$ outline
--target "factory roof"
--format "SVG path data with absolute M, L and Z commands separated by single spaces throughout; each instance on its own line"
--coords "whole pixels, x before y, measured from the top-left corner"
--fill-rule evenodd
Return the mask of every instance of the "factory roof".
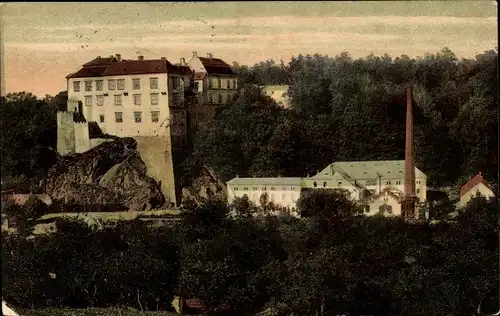
M 280 186 L 278 185 L 287 186 L 301 186 L 301 177 L 287 177 L 265 178 L 241 178 L 237 177 L 227 182 L 227 185 L 273 185 Z
M 312 178 L 319 178 L 323 179 L 327 177 L 332 177 L 336 171 L 344 175 L 348 175 L 352 180 L 371 179 L 376 179 L 380 176 L 384 179 L 402 179 L 404 176 L 405 160 L 390 160 L 388 161 L 362 161 L 340 162 L 334 162 L 328 166 Z M 426 178 L 426 175 L 422 171 L 415 167 L 415 178 Z

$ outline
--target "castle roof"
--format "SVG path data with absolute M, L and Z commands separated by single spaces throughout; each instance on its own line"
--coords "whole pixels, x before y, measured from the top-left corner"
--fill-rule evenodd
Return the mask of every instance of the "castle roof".
M 189 74 L 193 71 L 187 66 L 182 66 L 172 65 L 168 60 L 164 59 L 140 60 L 118 60 L 113 57 L 104 58 L 98 57 L 84 64 L 80 70 L 67 76 L 66 78 L 87 78 L 111 76 L 129 75 L 150 74 L 172 73 L 184 75 Z
M 198 57 L 200 60 L 207 73 L 212 74 L 224 74 L 235 75 L 229 64 L 228 64 L 222 60 L 217 58 L 212 58 Z
M 493 189 L 491 185 L 484 179 L 481 172 L 478 173 L 478 174 L 473 177 L 461 187 L 460 192 L 460 197 L 461 197 L 465 195 L 479 184 L 482 184 L 492 191 L 493 191 Z

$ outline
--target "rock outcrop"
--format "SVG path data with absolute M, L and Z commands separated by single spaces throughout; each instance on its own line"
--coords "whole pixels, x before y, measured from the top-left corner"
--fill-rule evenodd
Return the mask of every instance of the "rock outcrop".
M 182 189 L 182 202 L 189 200 L 193 201 L 199 204 L 204 198 L 215 197 L 225 200 L 227 199 L 227 191 L 225 183 L 220 180 L 211 169 L 207 167 L 202 167 L 198 175 L 193 179 L 190 186 L 184 187 Z
M 82 154 L 77 154 L 63 158 L 50 169 L 46 186 L 46 191 L 49 196 L 66 204 L 87 205 L 101 205 L 110 204 L 121 205 L 128 210 L 139 211 L 148 210 L 162 206 L 166 200 L 161 192 L 159 184 L 153 179 L 147 176 L 146 167 L 137 150 L 137 145 L 135 140 L 131 138 L 122 138 L 115 141 L 102 144 Z

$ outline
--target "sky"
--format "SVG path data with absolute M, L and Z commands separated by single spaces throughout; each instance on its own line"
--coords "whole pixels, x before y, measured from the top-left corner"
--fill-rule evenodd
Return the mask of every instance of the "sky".
M 334 56 L 346 51 L 356 58 L 387 53 L 394 57 L 404 54 L 414 57 L 437 52 L 448 46 L 459 58 L 469 58 L 498 46 L 497 15 L 496 1 L 478 0 L 474 1 L 387 1 L 263 2 L 171 2 L 65 3 L 0 3 L 2 93 L 26 91 L 42 97 L 46 94 L 54 95 L 66 88 L 66 75 L 76 71 L 85 63 L 98 56 L 107 56 L 119 53 L 126 59 L 134 59 L 141 54 L 147 59 L 165 57 L 175 64 L 182 56 L 189 60 L 195 50 L 200 56 L 209 53 L 228 62 L 249 65 L 269 59 L 288 61 L 299 54 L 319 54 Z

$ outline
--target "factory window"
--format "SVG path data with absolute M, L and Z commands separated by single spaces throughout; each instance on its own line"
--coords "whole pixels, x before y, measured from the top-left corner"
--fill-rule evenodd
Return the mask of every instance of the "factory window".
M 125 79 L 118 79 L 117 82 L 117 89 L 120 90 L 125 90 Z
M 158 89 L 158 78 L 150 78 L 150 89 Z
M 315 187 L 317 187 L 317 182 L 314 182 L 313 185 Z
M 139 78 L 136 78 L 132 79 L 132 85 L 134 90 L 139 90 L 140 88 L 140 80 Z
M 134 112 L 134 119 L 135 123 L 141 123 L 142 121 L 142 113 L 140 112 Z
M 152 122 L 156 123 L 159 122 L 159 111 L 151 111 L 151 118 Z
M 89 92 L 92 91 L 92 81 L 85 81 L 85 91 Z
M 134 105 L 141 105 L 141 95 L 139 94 L 135 94 L 133 95 Z
M 222 88 L 222 85 L 221 78 L 218 78 L 218 88 Z
M 386 185 L 391 185 L 391 181 L 386 181 Z
M 73 88 L 74 92 L 80 92 L 80 81 L 74 81 L 73 84 Z
M 96 91 L 102 91 L 103 89 L 103 80 L 96 80 Z
M 396 185 L 400 185 L 401 183 L 401 181 L 396 181 L 395 183 Z
M 342 186 L 342 182 L 340 180 L 338 183 L 338 187 Z
M 417 184 L 420 184 L 420 181 L 417 181 Z
M 248 187 L 244 187 L 243 189 L 244 191 L 248 191 Z
M 85 96 L 85 105 L 88 106 L 92 106 L 92 96 Z
M 112 91 L 115 90 L 116 90 L 116 80 L 110 80 L 112 79 L 108 80 L 108 90 Z
M 275 190 L 275 187 L 271 187 L 270 190 Z
M 253 187 L 253 191 L 257 191 L 259 189 L 257 187 Z
M 151 105 L 158 105 L 159 103 L 159 94 L 157 93 L 151 93 L 150 96 Z
M 97 95 L 96 97 L 97 101 L 97 105 L 99 106 L 103 106 L 104 102 L 104 96 L 102 95 Z
M 100 123 L 104 123 L 104 115 L 99 115 Z
M 121 106 L 122 104 L 122 96 L 120 95 L 114 95 L 114 102 L 115 106 Z
M 324 182 L 323 185 L 323 187 L 327 187 L 327 182 Z
M 115 112 L 115 122 L 118 123 L 122 123 L 123 121 L 123 116 L 122 114 L 124 113 L 120 112 Z
M 234 191 L 238 191 L 238 187 L 234 187 Z
M 262 187 L 262 191 L 266 191 L 268 189 L 266 187 Z

